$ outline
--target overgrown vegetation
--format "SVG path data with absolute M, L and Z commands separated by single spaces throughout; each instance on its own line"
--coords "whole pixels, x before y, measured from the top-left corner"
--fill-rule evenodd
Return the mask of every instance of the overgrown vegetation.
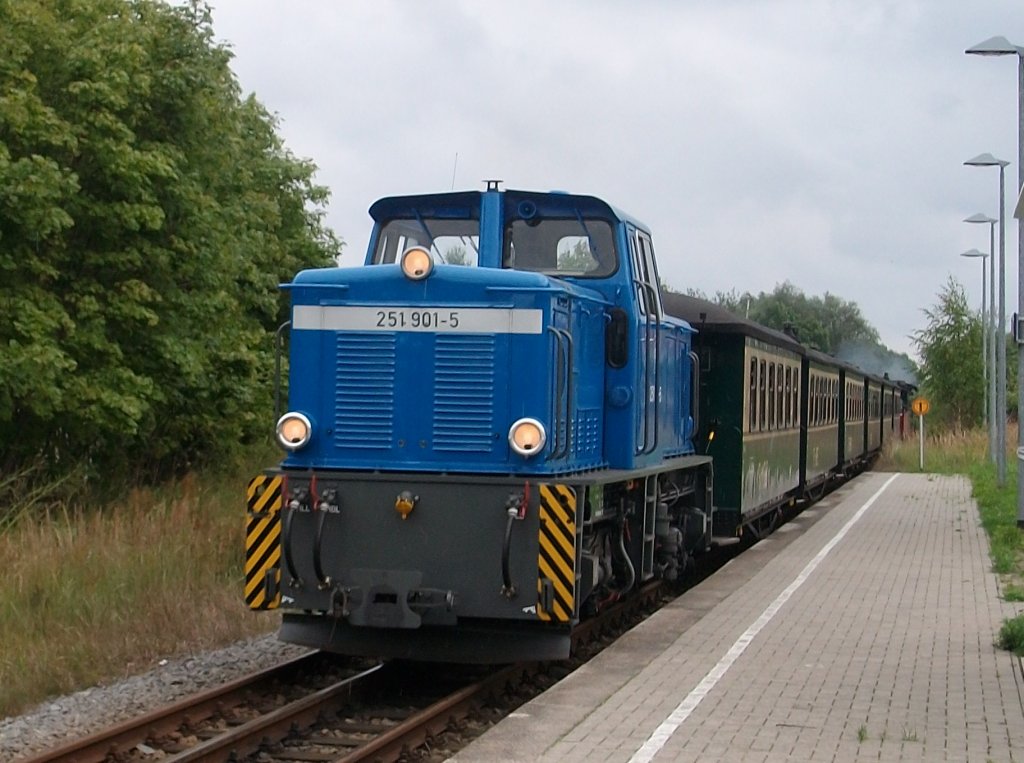
M 0 473 L 16 476 L 0 488 L 0 517 L 20 494 L 11 487 L 99 485 L 113 475 L 159 478 L 185 469 L 263 435 L 270 412 L 271 333 L 284 318 L 284 301 L 275 287 L 302 268 L 332 264 L 341 244 L 321 223 L 327 191 L 313 182 L 314 164 L 291 156 L 275 133 L 275 120 L 254 97 L 244 97 L 229 66 L 230 50 L 215 41 L 208 8 L 200 2 L 172 5 L 152 0 L 9 0 L 0 4 L 0 263 Z
M 1024 532 L 1017 527 L 1017 477 L 1015 469 L 1008 469 L 1006 484 L 1002 488 L 998 486 L 996 469 L 987 455 L 987 433 L 978 429 L 958 435 L 948 433 L 926 438 L 924 453 L 924 472 L 967 475 L 971 479 L 973 496 L 978 504 L 981 523 L 989 538 L 992 571 L 998 575 L 1003 596 L 1006 600 L 1020 601 L 1024 592 Z M 910 438 L 887 448 L 883 459 L 876 468 L 887 470 L 914 472 L 919 471 L 920 455 L 919 440 Z M 1003 623 L 998 640 L 999 646 L 1024 656 L 1024 613 Z M 1011 425 L 1007 434 L 1008 443 L 1017 442 L 1016 425 Z
M 68 507 L 50 512 L 45 518 L 18 522 L 0 533 L 0 556 L 6 564 L 0 580 L 0 717 L 21 711 L 50 696 L 147 670 L 162 658 L 211 648 L 275 628 L 279 619 L 274 614 L 249 612 L 242 601 L 243 503 L 245 478 L 280 457 L 267 446 L 246 461 L 200 476 L 190 475 L 158 489 L 125 490 L 124 499 L 101 509 L 82 510 Z

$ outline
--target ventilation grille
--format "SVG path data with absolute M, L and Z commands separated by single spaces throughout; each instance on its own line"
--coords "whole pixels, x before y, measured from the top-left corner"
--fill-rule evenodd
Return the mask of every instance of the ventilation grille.
M 575 419 L 574 438 L 575 454 L 581 458 L 592 457 L 600 457 L 602 450 L 602 439 L 600 410 L 592 408 L 585 409 L 581 408 L 577 411 Z
M 462 335 L 452 336 L 438 335 L 436 340 L 432 442 L 434 451 L 490 453 L 495 444 L 494 422 L 494 371 L 495 337 L 482 335 Z
M 337 357 L 335 395 L 335 445 L 341 448 L 360 448 L 387 449 L 391 447 L 393 430 L 394 390 L 396 359 L 394 334 L 339 332 L 337 336 Z

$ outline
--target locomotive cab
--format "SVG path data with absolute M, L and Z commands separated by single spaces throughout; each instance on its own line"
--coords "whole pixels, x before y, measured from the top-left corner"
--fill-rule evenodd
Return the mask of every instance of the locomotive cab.
M 499 190 L 493 182 L 486 191 L 385 198 L 370 207 L 374 225 L 364 267 L 304 271 L 283 287 L 291 293 L 288 408 L 277 424 L 286 459 L 250 484 L 245 593 L 251 608 L 285 608 L 283 639 L 350 653 L 474 661 L 566 657 L 570 628 L 582 616 L 652 576 L 675 576 L 690 554 L 710 541 L 710 459 L 694 455 L 692 390 L 696 390 L 689 323 L 663 315 L 651 236 L 641 224 L 592 196 Z

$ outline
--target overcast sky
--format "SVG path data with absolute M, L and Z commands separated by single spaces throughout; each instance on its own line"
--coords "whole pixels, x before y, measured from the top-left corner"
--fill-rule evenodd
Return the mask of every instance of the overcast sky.
M 280 132 L 291 152 L 318 164 L 318 180 L 332 191 L 327 223 L 347 242 L 342 265 L 361 264 L 371 226 L 366 209 L 384 195 L 483 188 L 482 179 L 501 178 L 506 188 L 568 191 L 599 196 L 651 226 L 663 281 L 679 290 L 768 292 L 787 279 L 810 296 L 828 292 L 857 303 L 888 347 L 917 356 L 909 336 L 926 325 L 924 315 L 951 274 L 965 287 L 972 306 L 981 303 L 981 262 L 958 257 L 964 249 L 989 249 L 989 226 L 961 222 L 975 211 L 998 217 L 998 169 L 962 166 L 965 160 L 985 151 L 1014 162 L 1007 170 L 1007 313 L 1017 306 L 1017 237 L 1011 214 L 1017 195 L 1017 60 L 964 55 L 964 49 L 997 34 L 1024 46 L 1024 4 L 1019 0 L 591 0 L 492 2 L 477 0 L 302 2 L 278 0 L 213 0 L 215 35 L 231 46 L 240 83 L 280 119 Z

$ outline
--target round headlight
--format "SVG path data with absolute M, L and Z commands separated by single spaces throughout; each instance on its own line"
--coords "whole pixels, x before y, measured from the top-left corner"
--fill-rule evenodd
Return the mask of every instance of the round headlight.
M 423 280 L 431 274 L 433 267 L 433 259 L 428 250 L 420 246 L 412 246 L 403 253 L 401 259 L 401 267 L 404 275 L 412 280 Z
M 524 418 L 514 422 L 509 431 L 508 440 L 513 451 L 522 456 L 529 457 L 534 455 L 542 450 L 546 441 L 546 433 L 542 424 L 534 418 Z
M 304 415 L 297 412 L 288 412 L 279 419 L 276 428 L 277 439 L 280 446 L 289 451 L 294 451 L 300 449 L 308 443 L 311 437 L 311 421 Z

